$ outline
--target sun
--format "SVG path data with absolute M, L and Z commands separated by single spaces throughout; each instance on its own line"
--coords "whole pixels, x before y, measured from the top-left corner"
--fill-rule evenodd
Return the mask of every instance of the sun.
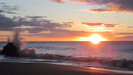
M 94 44 L 97 44 L 102 41 L 106 41 L 107 40 L 100 35 L 98 34 L 93 34 L 89 37 L 87 37 L 80 39 L 83 41 L 90 41 Z
M 93 44 L 97 44 L 101 41 L 105 41 L 105 39 L 101 36 L 98 34 L 94 34 L 92 35 L 88 38 L 90 42 L 91 41 Z

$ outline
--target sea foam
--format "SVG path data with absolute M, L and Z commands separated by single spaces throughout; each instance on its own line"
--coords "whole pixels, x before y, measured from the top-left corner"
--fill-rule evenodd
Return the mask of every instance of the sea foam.
M 62 55 L 50 53 L 39 53 L 37 49 L 35 48 L 27 48 L 25 43 L 21 37 L 20 33 L 22 32 L 19 31 L 17 32 L 15 32 L 13 37 L 12 39 L 8 38 L 8 42 L 13 42 L 13 43 L 17 49 L 20 56 L 21 57 L 26 57 L 38 59 L 46 59 L 61 60 L 69 61 L 84 62 L 97 62 L 101 64 L 101 65 L 105 65 L 113 67 L 125 68 L 130 69 L 132 70 L 133 68 L 133 60 L 121 59 L 106 58 L 100 57 L 89 57 L 91 56 L 87 57 L 73 56 Z M 1 48 L 0 48 L 1 51 L 3 49 Z

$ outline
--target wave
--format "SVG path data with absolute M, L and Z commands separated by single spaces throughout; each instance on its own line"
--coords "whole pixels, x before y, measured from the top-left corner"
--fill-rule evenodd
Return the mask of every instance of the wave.
M 124 68 L 132 70 L 133 68 L 133 60 L 123 59 L 119 59 L 109 58 L 97 57 L 93 57 L 89 56 L 89 57 L 72 56 L 62 55 L 50 53 L 44 53 L 46 54 L 42 53 L 39 53 L 37 49 L 35 48 L 25 48 L 19 51 L 20 57 L 25 57 L 39 59 L 45 59 L 60 60 L 70 61 L 83 62 L 89 62 L 87 63 L 92 62 L 97 62 L 101 64 L 102 65 L 104 65 L 113 67 Z M 2 48 L 0 48 L 0 50 L 1 52 Z
M 97 62 L 101 64 L 101 65 L 105 65 L 109 66 L 118 67 L 122 68 L 133 69 L 133 60 L 121 59 L 106 58 L 100 57 L 88 57 L 72 56 L 63 55 L 48 53 L 43 54 L 45 53 L 39 53 L 37 49 L 35 48 L 26 48 L 23 41 L 22 42 L 22 38 L 20 36 L 20 31 L 17 32 L 15 32 L 15 33 L 12 40 L 8 38 L 8 42 L 13 42 L 13 43 L 17 49 L 20 56 L 21 57 L 26 57 L 38 59 L 46 59 L 61 60 L 71 61 L 82 62 Z M 0 53 L 2 49 L 3 48 L 0 48 Z
M 69 61 L 84 62 L 89 62 L 87 63 L 92 62 L 97 62 L 101 64 L 101 65 L 105 65 L 109 66 L 122 68 L 133 69 L 133 60 L 121 59 L 106 58 L 98 57 L 87 57 L 73 56 L 60 55 L 56 54 L 49 54 L 51 53 L 41 54 L 37 53 L 36 55 L 35 50 L 37 49 L 33 50 L 35 49 L 32 49 L 27 52 L 29 53 L 25 55 L 31 58 L 44 59 L 62 60 Z

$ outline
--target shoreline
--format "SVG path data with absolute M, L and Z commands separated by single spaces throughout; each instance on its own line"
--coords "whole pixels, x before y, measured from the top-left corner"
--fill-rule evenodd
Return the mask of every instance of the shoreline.
M 119 71 L 112 70 L 112 71 L 110 70 L 102 69 L 87 67 L 79 67 L 75 66 L 61 65 L 54 64 L 42 63 L 25 63 L 9 62 L 0 62 L 0 75 L 132 75 L 133 73 L 128 73 L 128 70 L 127 73 L 123 72 L 124 73 L 120 73 Z

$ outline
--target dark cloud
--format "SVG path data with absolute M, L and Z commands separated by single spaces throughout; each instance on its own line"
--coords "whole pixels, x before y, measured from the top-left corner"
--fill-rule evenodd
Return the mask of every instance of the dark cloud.
M 26 30 L 30 33 L 38 33 L 44 31 L 49 31 L 54 32 L 58 31 L 59 32 L 64 30 L 66 30 L 61 28 L 64 28 L 71 27 L 72 22 L 61 23 L 57 23 L 50 20 L 43 19 L 44 16 L 31 16 L 27 17 L 27 16 L 23 18 L 21 17 L 16 17 L 10 18 L 3 15 L 0 15 L 0 30 L 3 31 L 10 31 L 16 29 L 20 29 L 20 27 L 23 26 L 23 27 L 26 26 L 31 26 L 28 28 L 21 28 L 21 29 L 25 29 Z
M 0 9 L 0 13 L 3 13 L 5 11 L 1 10 Z
M 29 31 L 29 33 L 38 33 L 44 31 L 50 31 L 52 33 L 58 33 L 62 32 L 67 31 L 66 29 L 62 29 L 62 28 L 66 28 L 71 27 L 71 24 L 67 23 L 59 24 L 61 23 L 54 23 L 50 22 L 46 21 L 48 22 L 42 23 L 39 25 L 39 23 L 35 26 L 33 27 L 35 28 L 27 28 L 25 29 Z
M 9 31 L 18 30 L 22 29 L 20 30 L 25 30 L 29 33 L 31 33 L 25 36 L 42 36 L 48 38 L 70 38 L 81 37 L 79 36 L 83 37 L 87 37 L 85 36 L 92 34 L 92 32 L 82 31 L 76 31 L 68 30 L 65 28 L 71 27 L 73 27 L 71 26 L 75 23 L 71 22 L 67 22 L 61 23 L 54 22 L 50 20 L 47 20 L 43 18 L 39 18 L 42 16 L 40 16 L 36 18 L 35 17 L 35 16 L 25 17 L 24 18 L 20 17 L 16 17 L 10 18 L 3 15 L 0 15 L 0 31 Z M 26 27 L 27 25 L 28 27 L 28 28 Z M 23 26 L 22 28 L 20 27 Z
M 18 30 L 25 30 L 30 34 L 25 35 L 28 36 L 39 36 L 47 38 L 71 38 L 82 37 L 86 37 L 96 32 L 79 31 L 76 31 L 68 30 L 65 28 L 71 27 L 73 24 L 73 22 L 68 22 L 60 23 L 54 22 L 50 20 L 47 20 L 43 18 L 34 18 L 35 16 L 32 17 L 31 15 L 30 18 L 26 17 L 22 18 L 23 17 L 16 17 L 10 18 L 3 15 L 0 15 L 0 31 L 12 31 L 17 29 Z M 89 23 L 83 22 L 83 24 L 92 26 L 102 26 L 104 24 L 106 28 L 107 27 L 114 27 L 115 25 L 116 24 L 112 24 L 98 23 Z M 97 33 L 107 37 L 110 38 L 112 35 L 112 37 L 115 36 L 111 34 L 113 33 L 108 32 L 97 32 Z M 126 34 L 123 33 L 119 34 L 115 34 L 118 35 L 132 35 L 130 34 Z M 28 28 L 26 27 L 27 25 L 28 27 Z M 20 27 L 23 26 L 22 28 Z
M 0 14 L 0 30 L 3 31 L 11 31 L 16 25 L 16 24 L 12 18 L 6 17 L 5 16 Z
M 20 9 L 21 8 L 17 5 L 13 6 L 7 5 L 7 4 L 3 2 L 3 4 L 1 1 L 0 6 L 0 14 L 6 13 L 11 14 L 17 14 L 15 11 Z
M 124 12 L 129 13 L 133 13 L 133 0 L 70 0 L 70 2 L 76 2 L 80 3 L 78 2 L 83 3 L 88 3 L 88 5 L 97 5 L 97 8 L 93 9 L 82 9 L 81 11 L 96 12 L 96 13 L 105 12 L 117 12 L 126 13 Z
M 82 22 L 83 25 L 94 26 L 103 26 L 104 25 L 106 27 L 115 27 L 116 24 L 111 24 L 99 23 L 92 23 Z
M 16 14 L 18 13 L 12 12 L 7 12 L 5 13 L 12 14 Z
M 27 16 L 27 18 L 46 18 L 48 16 Z

